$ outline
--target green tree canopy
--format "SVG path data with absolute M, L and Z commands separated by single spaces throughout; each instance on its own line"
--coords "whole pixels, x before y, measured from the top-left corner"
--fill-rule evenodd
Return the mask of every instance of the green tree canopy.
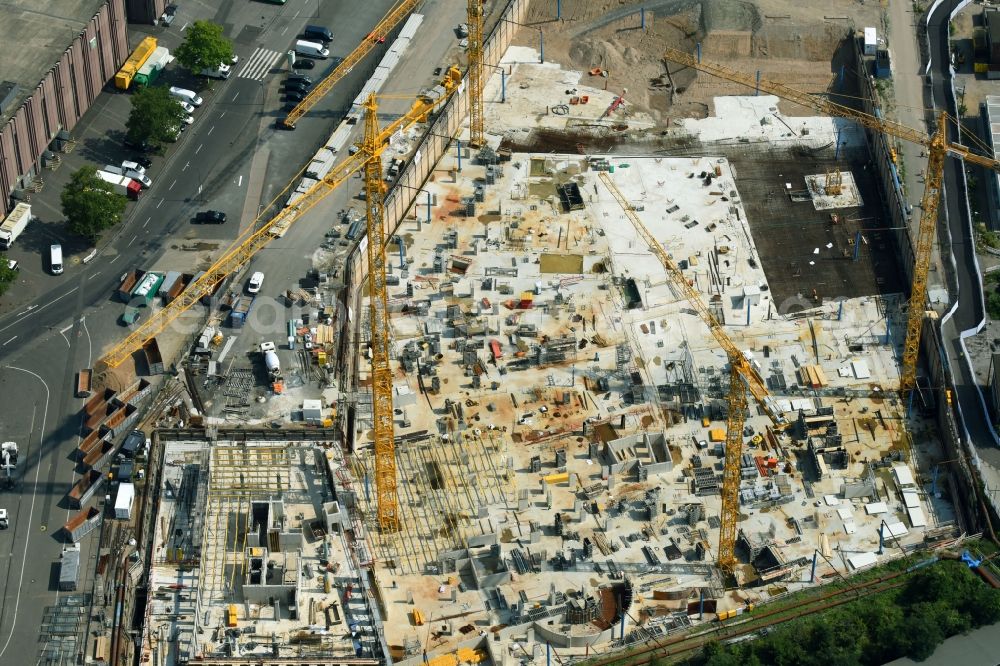
M 132 97 L 132 109 L 126 125 L 128 138 L 136 143 L 147 142 L 157 147 L 165 142 L 175 140 L 175 135 L 187 113 L 171 95 L 166 87 L 156 86 L 136 91 Z
M 17 278 L 17 272 L 9 267 L 8 262 L 4 257 L 0 261 L 0 297 L 10 288 Z
M 176 58 L 182 65 L 196 74 L 207 68 L 213 69 L 224 63 L 229 64 L 233 54 L 232 43 L 223 34 L 221 25 L 206 21 L 196 21 L 186 30 L 184 42 L 175 51 Z
M 114 226 L 120 221 L 126 205 L 126 197 L 113 191 L 112 186 L 97 176 L 97 169 L 92 166 L 85 166 L 72 174 L 71 178 L 61 193 L 62 210 L 67 220 L 67 225 L 70 230 L 95 244 L 103 231 Z

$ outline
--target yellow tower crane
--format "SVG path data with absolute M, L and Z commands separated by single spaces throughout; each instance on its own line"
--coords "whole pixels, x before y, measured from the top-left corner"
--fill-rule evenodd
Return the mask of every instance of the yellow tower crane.
M 871 130 L 924 146 L 928 152 L 928 163 L 925 180 L 925 189 L 921 202 L 921 213 L 914 250 L 914 268 L 901 370 L 900 391 L 905 395 L 916 386 L 916 374 L 922 325 L 926 310 L 927 282 L 938 214 L 945 156 L 949 155 L 1000 173 L 1000 161 L 972 153 L 967 146 L 947 141 L 946 127 L 950 118 L 944 113 L 939 114 L 934 134 L 930 135 L 894 121 L 873 116 L 864 112 L 764 79 L 758 81 L 754 75 L 738 71 L 722 65 L 701 60 L 684 51 L 668 48 L 663 55 L 668 60 L 730 81 L 744 84 L 793 102 L 824 115 L 852 120 Z
M 776 406 L 761 377 L 748 358 L 737 346 L 682 271 L 651 232 L 640 220 L 634 209 L 617 187 L 608 173 L 600 172 L 600 178 L 625 213 L 634 227 L 666 270 L 667 276 L 707 326 L 721 348 L 725 351 L 730 367 L 731 378 L 722 495 L 720 542 L 717 563 L 725 571 L 732 571 L 736 562 L 734 551 L 739 513 L 740 461 L 743 445 L 743 435 L 747 406 L 746 390 L 750 392 L 756 402 L 773 422 L 776 430 L 783 430 L 789 425 Z
M 401 0 L 388 12 L 362 42 L 321 81 L 290 111 L 282 122 L 285 128 L 294 129 L 297 121 L 308 112 L 345 76 L 379 44 L 384 42 L 387 36 L 422 0 Z
M 366 119 L 364 136 L 359 151 L 331 169 L 328 175 L 314 185 L 293 205 L 284 209 L 256 230 L 245 233 L 196 281 L 177 298 L 153 314 L 99 362 L 109 367 L 116 367 L 202 298 L 212 294 L 220 282 L 243 266 L 274 237 L 276 228 L 283 231 L 356 172 L 363 169 L 366 198 L 369 272 L 368 283 L 373 402 L 375 473 L 378 524 L 381 530 L 388 532 L 399 530 L 393 423 L 392 374 L 389 357 L 390 343 L 389 319 L 387 303 L 384 213 L 384 190 L 381 155 L 388 145 L 390 137 L 418 122 L 426 122 L 431 111 L 451 97 L 461 79 L 461 71 L 452 66 L 442 84 L 447 93 L 434 99 L 419 97 L 407 113 L 382 129 L 378 126 L 376 97 L 372 95 L 365 101 Z
M 484 61 L 483 42 L 484 16 L 482 0 L 468 0 L 467 9 L 468 35 L 468 57 L 469 67 L 468 71 L 470 134 L 470 145 L 481 148 L 485 143 L 483 91 L 484 87 Z

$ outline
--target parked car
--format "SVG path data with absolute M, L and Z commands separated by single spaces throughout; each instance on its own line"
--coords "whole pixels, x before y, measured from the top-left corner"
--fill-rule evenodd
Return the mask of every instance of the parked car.
M 123 160 L 121 164 L 123 169 L 131 169 L 144 174 L 151 165 L 151 160 L 145 157 L 138 157 L 132 160 Z
M 261 289 L 264 278 L 264 272 L 257 271 L 252 274 L 247 286 L 247 292 L 250 294 L 257 294 Z
M 327 27 L 316 25 L 306 25 L 301 36 L 305 40 L 319 41 L 325 44 L 328 44 L 333 41 L 333 34 Z
M 316 63 L 314 61 L 307 58 L 297 58 L 293 66 L 296 69 L 309 70 L 314 68 Z
M 199 211 L 194 218 L 194 222 L 200 224 L 224 224 L 228 218 L 224 212 L 213 210 Z
M 189 115 L 193 114 L 195 109 L 194 106 L 187 102 L 179 100 L 177 100 L 178 105 Z
M 286 81 L 284 85 L 284 90 L 287 92 L 293 92 L 308 93 L 310 86 L 303 82 L 297 81 Z
M 191 125 L 194 121 L 193 115 L 187 115 L 183 120 L 182 122 L 186 125 Z
M 14 271 L 19 271 L 19 264 L 17 260 L 12 259 L 8 259 L 7 262 L 8 269 Z
M 175 19 L 179 7 L 175 4 L 168 4 L 165 8 L 163 13 L 160 18 L 161 25 L 166 26 L 170 26 Z
M 307 85 L 311 86 L 314 82 L 312 78 L 306 75 L 302 74 L 298 74 L 292 73 L 286 78 L 286 82 L 301 82 Z
M 152 146 L 148 142 L 144 141 L 136 142 L 131 140 L 126 136 L 123 142 L 124 147 L 134 150 L 137 150 L 143 152 L 147 152 L 151 150 Z
M 300 102 L 304 98 L 305 94 L 297 91 L 287 91 L 285 99 L 286 101 L 295 102 Z

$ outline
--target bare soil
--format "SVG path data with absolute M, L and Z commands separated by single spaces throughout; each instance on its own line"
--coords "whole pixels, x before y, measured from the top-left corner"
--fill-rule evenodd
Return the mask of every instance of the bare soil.
M 668 127 L 672 118 L 703 117 L 710 114 L 713 96 L 747 93 L 746 88 L 666 62 L 662 57 L 664 45 L 692 52 L 700 42 L 703 57 L 746 71 L 760 71 L 762 77 L 808 92 L 826 91 L 840 71 L 838 53 L 854 30 L 881 25 L 879 2 L 860 3 L 856 0 L 826 0 L 820 5 L 793 0 L 562 0 L 562 18 L 556 18 L 557 0 L 533 0 L 526 23 L 543 31 L 545 58 L 586 73 L 597 67 L 608 75 L 584 76 L 583 83 L 625 94 L 626 103 L 651 115 L 659 123 Z M 518 44 L 538 47 L 539 35 L 525 28 L 518 37 Z M 795 113 L 794 105 L 783 106 L 784 113 Z

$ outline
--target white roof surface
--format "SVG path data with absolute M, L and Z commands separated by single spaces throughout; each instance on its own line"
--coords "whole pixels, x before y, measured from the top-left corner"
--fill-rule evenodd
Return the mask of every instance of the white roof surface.
M 858 570 L 872 566 L 877 562 L 877 555 L 871 551 L 867 553 L 859 553 L 848 558 L 848 562 L 853 569 Z
M 907 509 L 911 524 L 915 528 L 927 526 L 927 521 L 925 515 L 920 507 L 912 507 Z
M 851 362 L 852 369 L 854 374 L 857 379 L 863 379 L 870 378 L 871 374 L 867 362 L 863 360 L 856 360 Z
M 895 463 L 892 467 L 898 484 L 902 487 L 911 486 L 915 485 L 915 480 L 908 466 L 902 463 Z
M 889 537 L 889 536 L 898 537 L 905 536 L 908 532 L 908 528 L 901 522 L 898 521 L 890 523 L 886 523 L 884 530 L 885 530 L 884 536 Z
M 918 494 L 915 490 L 904 490 L 902 494 L 905 506 L 908 508 L 919 507 L 920 504 Z
M 885 502 L 878 502 L 870 503 L 865 505 L 865 509 L 868 515 L 873 515 L 885 513 L 889 510 Z
M 115 502 L 115 509 L 131 509 L 135 494 L 134 484 L 130 483 L 120 483 Z

